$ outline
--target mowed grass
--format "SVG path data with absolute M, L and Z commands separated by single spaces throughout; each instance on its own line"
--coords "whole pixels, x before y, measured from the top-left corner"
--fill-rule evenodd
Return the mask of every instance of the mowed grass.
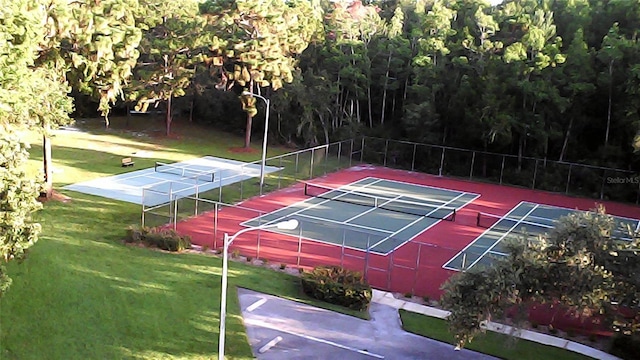
M 563 349 L 543 345 L 529 341 L 515 338 L 506 335 L 488 331 L 483 335 L 479 336 L 470 343 L 466 345 L 466 348 L 505 359 L 514 360 L 535 360 L 544 359 L 567 360 L 578 360 L 591 359 L 589 357 Z M 443 320 L 403 310 L 400 310 L 400 316 L 404 329 L 410 332 L 444 342 L 451 344 L 455 343 L 454 337 L 448 330 L 448 324 Z
M 141 206 L 98 197 L 60 190 L 63 185 L 129 170 L 120 167 L 120 158 L 142 150 L 147 158 L 136 158 L 136 170 L 150 165 L 156 160 L 169 162 L 210 155 L 247 160 L 259 159 L 259 152 L 237 153 L 229 149 L 242 147 L 242 138 L 191 126 L 189 135 L 176 130 L 177 136 L 170 138 L 135 133 L 113 124 L 114 129 L 105 130 L 98 126 L 86 132 L 57 132 L 53 138 L 54 178 L 56 189 L 72 199 L 68 202 L 51 201 L 35 216 L 44 228 L 40 238 L 24 262 L 9 262 L 8 270 L 15 283 L 0 300 L 0 359 L 211 359 L 217 355 L 220 290 L 220 258 L 195 254 L 172 254 L 121 244 L 127 225 L 140 223 Z M 296 277 L 239 263 L 232 263 L 230 271 L 229 315 L 227 321 L 227 356 L 234 359 L 253 358 L 241 320 L 235 287 L 240 286 L 326 307 L 302 295 Z M 41 148 L 38 135 L 33 135 L 32 170 L 36 175 L 41 167 Z M 270 148 L 269 155 L 286 152 L 285 148 Z

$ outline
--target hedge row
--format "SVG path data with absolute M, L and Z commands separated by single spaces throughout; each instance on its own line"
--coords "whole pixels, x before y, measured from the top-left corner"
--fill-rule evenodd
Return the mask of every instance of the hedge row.
M 359 273 L 344 269 L 338 266 L 320 266 L 309 272 L 304 272 L 301 277 L 303 291 L 310 296 L 323 301 L 347 307 L 354 310 L 363 311 L 368 309 L 372 296 L 372 289 L 364 280 L 363 276 Z
M 153 228 L 131 226 L 127 229 L 127 233 L 125 238 L 125 242 L 130 243 L 142 243 L 149 246 L 173 252 L 180 251 L 191 248 L 190 236 L 182 236 L 173 230 Z

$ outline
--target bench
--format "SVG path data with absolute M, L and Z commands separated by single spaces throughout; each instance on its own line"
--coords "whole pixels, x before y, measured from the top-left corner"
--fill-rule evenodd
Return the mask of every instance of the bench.
M 125 158 L 123 158 L 121 162 L 123 168 L 124 167 L 132 166 L 134 165 L 134 161 L 129 157 Z

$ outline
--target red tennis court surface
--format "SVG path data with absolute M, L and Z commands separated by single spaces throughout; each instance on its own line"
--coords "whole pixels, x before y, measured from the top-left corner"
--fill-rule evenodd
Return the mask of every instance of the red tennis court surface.
M 598 204 L 603 204 L 611 215 L 635 218 L 640 218 L 640 209 L 632 205 L 572 197 L 540 191 L 461 180 L 375 166 L 357 166 L 312 180 L 313 182 L 331 187 L 341 186 L 368 177 L 374 177 L 479 194 L 478 198 L 457 212 L 455 222 L 441 221 L 392 253 L 385 256 L 265 231 L 249 232 L 238 237 L 231 246 L 231 251 L 237 250 L 240 254 L 268 260 L 272 263 L 283 264 L 308 268 L 319 265 L 339 265 L 364 273 L 372 286 L 384 290 L 426 296 L 436 299 L 441 295 L 440 286 L 455 272 L 441 267 L 485 230 L 476 226 L 476 217 L 479 212 L 503 215 L 522 201 L 526 201 L 581 210 L 593 209 Z M 234 206 L 218 210 L 216 220 L 214 211 L 177 223 L 177 232 L 191 236 L 193 244 L 214 248 L 222 248 L 224 233 L 233 234 L 241 229 L 240 223 L 260 215 L 260 212 L 267 213 L 305 199 L 303 183 L 259 197 L 252 198 Z

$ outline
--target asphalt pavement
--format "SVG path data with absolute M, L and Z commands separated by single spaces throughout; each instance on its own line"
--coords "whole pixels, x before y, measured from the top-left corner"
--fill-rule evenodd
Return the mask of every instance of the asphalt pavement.
M 256 357 L 263 360 L 323 359 L 367 360 L 376 359 L 466 359 L 496 359 L 490 356 L 465 349 L 454 351 L 454 346 L 406 332 L 401 327 L 398 310 L 390 306 L 372 302 L 370 309 L 371 320 L 365 320 L 273 296 L 244 289 L 238 289 L 243 318 L 251 346 Z

